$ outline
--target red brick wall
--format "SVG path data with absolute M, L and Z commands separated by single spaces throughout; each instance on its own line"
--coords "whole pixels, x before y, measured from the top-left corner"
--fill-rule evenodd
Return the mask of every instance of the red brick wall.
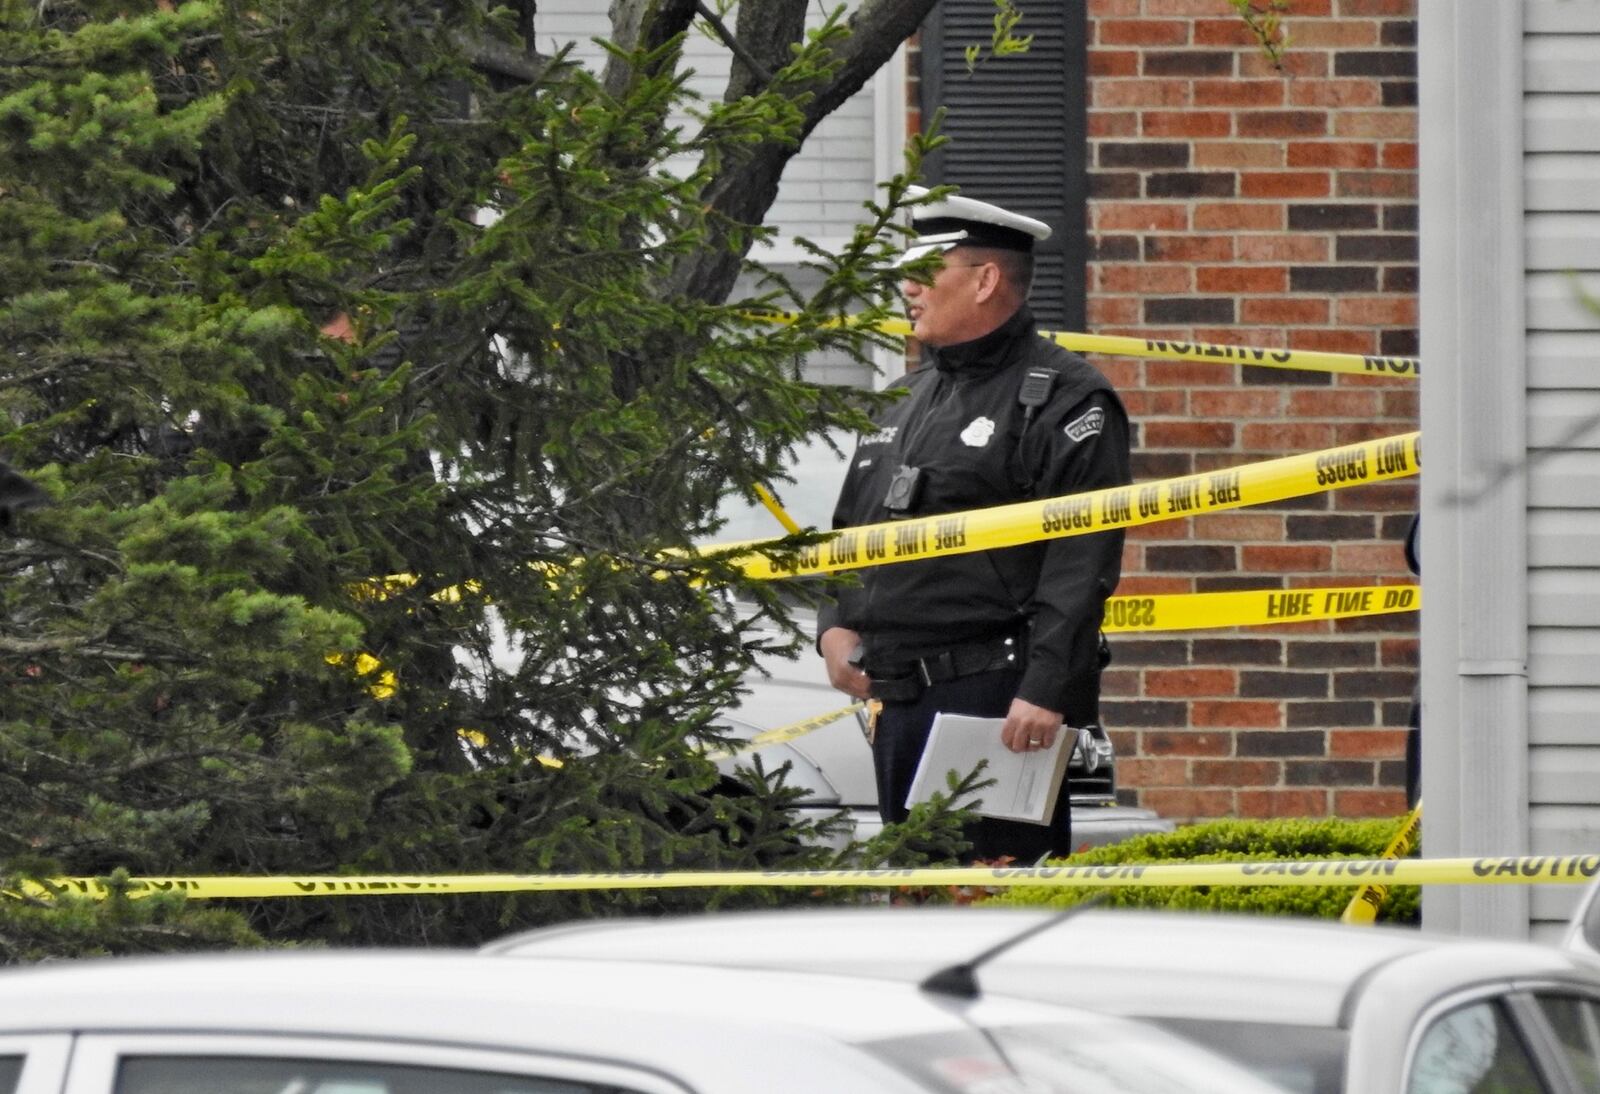
M 1094 332 L 1388 355 L 1417 353 L 1415 0 L 1291 0 L 1283 72 L 1274 69 L 1226 0 L 1088 0 L 1090 87 L 1090 326 Z M 1175 817 L 1390 814 L 1402 810 L 1403 740 L 1417 657 L 1415 614 L 1355 621 L 1115 638 L 1102 713 L 1118 744 L 1123 797 Z M 1416 381 L 1107 357 L 1096 359 L 1122 392 L 1136 426 L 1135 479 L 1145 480 L 1224 467 L 1417 429 Z M 1355 488 L 1281 504 L 1151 526 L 1130 533 L 1121 594 L 1409 581 L 1400 546 L 1416 497 L 1409 481 Z

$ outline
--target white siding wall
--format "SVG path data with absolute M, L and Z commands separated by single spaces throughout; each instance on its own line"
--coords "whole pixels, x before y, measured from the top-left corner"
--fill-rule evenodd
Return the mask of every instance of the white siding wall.
M 1529 718 L 1530 853 L 1593 853 L 1600 845 L 1600 315 L 1581 300 L 1580 287 L 1600 297 L 1600 0 L 1524 0 L 1524 144 L 1528 414 Z M 1534 938 L 1554 940 L 1578 893 L 1566 886 L 1536 886 L 1530 906 Z

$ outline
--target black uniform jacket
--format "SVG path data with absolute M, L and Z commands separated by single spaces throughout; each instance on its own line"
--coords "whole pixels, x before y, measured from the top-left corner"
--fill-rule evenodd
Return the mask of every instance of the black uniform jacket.
M 977 340 L 936 350 L 900 382 L 911 391 L 880 414 L 880 431 L 860 438 L 833 516 L 833 528 L 850 527 L 896 519 L 884 503 L 890 481 L 902 464 L 922 469 L 916 502 L 902 517 L 919 517 L 1129 484 L 1129 430 L 1125 411 L 1109 383 L 1087 362 L 1039 336 L 1026 306 L 999 329 Z M 949 555 L 861 570 L 859 586 L 842 588 L 837 602 L 820 611 L 818 634 L 839 625 L 862 633 L 867 669 L 1028 629 L 1028 665 L 1017 695 L 1080 725 L 1097 720 L 1098 634 L 1105 602 L 1119 580 L 1123 531 L 1115 530 L 987 551 Z M 1048 364 L 1059 374 L 1049 401 L 1036 410 L 1026 430 L 1018 392 L 1029 368 Z

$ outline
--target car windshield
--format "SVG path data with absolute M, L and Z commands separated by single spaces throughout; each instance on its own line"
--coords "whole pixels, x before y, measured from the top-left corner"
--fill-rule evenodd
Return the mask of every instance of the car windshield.
M 1348 1039 L 1345 1031 L 1335 1028 L 1188 1018 L 1161 1017 L 1144 1019 L 1239 1064 L 1254 1075 L 1295 1094 L 1338 1094 L 1344 1087 L 1344 1061 Z
M 1277 1085 L 1220 1056 L 1144 1022 L 1107 1018 L 1097 1018 L 1068 1025 L 1044 1024 L 987 1029 L 975 1026 L 967 1033 L 910 1036 L 873 1042 L 862 1047 L 929 1090 L 945 1094 L 1125 1094 L 1280 1094 L 1293 1088 Z

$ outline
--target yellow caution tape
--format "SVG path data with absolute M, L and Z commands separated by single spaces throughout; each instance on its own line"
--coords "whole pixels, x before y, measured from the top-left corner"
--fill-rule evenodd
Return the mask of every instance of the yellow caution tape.
M 702 553 L 725 553 L 752 578 L 765 579 L 835 572 L 1019 545 L 1045 539 L 1080 535 L 1279 501 L 1337 489 L 1412 476 L 1420 472 L 1420 431 L 1245 465 L 1236 468 L 1078 494 L 837 530 L 829 539 L 797 549 L 783 564 L 752 549 L 770 541 L 747 541 L 709 546 Z
M 1421 588 L 1415 585 L 1255 590 L 1210 593 L 1112 597 L 1108 600 L 1102 629 L 1108 632 L 1174 631 L 1303 622 L 1404 612 L 1421 609 Z
M 778 743 L 785 743 L 822 728 L 865 708 L 865 702 L 857 702 L 847 706 L 776 728 L 760 732 L 730 748 L 711 751 L 704 754 L 704 758 L 715 761 L 728 758 Z M 457 730 L 458 737 L 480 749 L 489 747 L 489 738 L 478 730 L 463 727 Z M 557 769 L 564 767 L 564 761 L 548 754 L 541 754 L 533 758 L 546 768 Z
M 1359 375 L 1383 375 L 1417 379 L 1420 375 L 1420 359 L 1410 357 L 1374 356 L 1281 348 L 1260 348 L 1194 341 L 1144 339 L 1124 336 L 1110 336 L 1073 332 L 1039 331 L 1041 335 L 1074 352 L 1168 360 L 1182 360 Z M 874 324 L 876 331 L 890 335 L 909 338 L 913 330 L 910 322 L 891 318 Z M 752 318 L 781 323 L 793 323 L 797 317 L 794 313 L 749 312 Z M 867 322 L 848 318 L 823 324 L 827 326 L 865 326 Z
M 479 749 L 487 749 L 491 743 L 486 734 L 479 730 L 466 727 L 459 727 L 456 732 L 458 737 L 463 741 Z M 554 769 L 559 769 L 565 766 L 563 761 L 547 753 L 534 756 L 534 761 L 547 768 Z
M 710 871 L 558 874 L 319 876 L 249 877 L 217 876 L 132 878 L 126 883 L 129 893 L 181 892 L 192 899 L 260 899 L 276 897 L 674 889 L 710 887 L 865 888 L 912 886 L 1176 887 L 1197 885 L 1256 886 L 1359 885 L 1378 878 L 1389 884 L 1582 884 L 1600 875 L 1600 854 L 1399 860 L 1359 859 L 1221 863 L 1074 865 L 993 868 L 967 867 L 800 871 Z M 45 898 L 54 891 L 100 899 L 109 893 L 102 879 L 75 877 L 23 883 L 22 895 Z
M 1157 632 L 1309 622 L 1415 611 L 1421 608 L 1421 588 L 1415 584 L 1385 586 L 1329 587 L 1113 597 L 1107 600 L 1102 630 L 1111 633 Z M 709 759 L 721 759 L 770 744 L 793 740 L 862 708 L 859 703 L 786 726 L 765 731 L 735 749 L 707 754 Z M 384 670 L 367 690 L 378 700 L 387 700 L 397 691 L 397 679 L 392 670 Z M 383 666 L 376 658 L 364 653 L 355 656 L 353 667 L 357 675 L 369 675 Z M 489 740 L 479 731 L 462 727 L 457 734 L 479 748 L 488 748 Z M 547 767 L 558 768 L 563 763 L 554 757 L 542 755 L 536 758 Z M 346 655 L 331 654 L 325 659 L 332 664 L 345 663 Z
M 1341 915 L 1342 923 L 1370 924 L 1376 921 L 1377 915 L 1388 895 L 1391 886 L 1366 883 L 1360 887 Z M 1385 860 L 1403 859 L 1409 852 L 1420 829 L 1422 806 L 1421 800 L 1408 815 L 1399 831 L 1384 850 L 1381 857 Z
M 758 483 L 753 486 L 755 492 L 765 508 L 775 517 L 788 533 L 793 534 L 800 532 L 801 528 L 774 496 L 764 485 Z
M 1255 505 L 1351 486 L 1412 476 L 1420 470 L 1420 433 L 1411 433 L 1217 471 L 1060 497 L 839 530 L 827 540 L 798 549 L 793 562 L 778 566 L 771 558 L 745 549 L 771 541 L 748 541 L 709 546 L 705 553 L 738 552 L 733 559 L 749 576 L 762 579 L 841 571 L 1023 544 Z M 1103 629 L 1116 632 L 1199 629 L 1352 617 L 1414 610 L 1420 606 L 1420 590 L 1413 586 L 1279 590 L 1111 598 Z M 393 697 L 398 678 L 369 653 L 360 653 L 350 662 L 359 676 L 379 673 L 368 689 L 379 701 Z M 360 594 L 379 599 L 417 583 L 414 574 L 395 574 L 362 585 Z M 756 485 L 758 496 L 791 533 L 799 528 L 765 487 Z M 432 593 L 433 600 L 452 603 L 482 588 L 470 581 Z M 347 663 L 347 655 L 328 654 L 329 664 Z
M 1345 618 L 1419 610 L 1422 590 L 1416 585 L 1392 586 L 1267 590 L 1109 598 L 1102 630 L 1118 633 L 1218 628 Z M 859 702 L 759 733 L 732 748 L 705 753 L 707 759 L 720 760 L 775 744 L 795 740 L 865 708 L 866 704 Z M 489 742 L 480 732 L 464 729 L 457 732 L 482 748 Z M 542 755 L 539 761 L 557 768 L 562 762 Z
M 1118 633 L 1222 628 L 1345 618 L 1420 610 L 1422 589 L 1415 585 L 1265 590 L 1109 598 L 1102 630 Z M 806 719 L 759 733 L 733 748 L 706 753 L 706 759 L 719 760 L 771 745 L 795 740 L 867 707 L 859 702 Z M 461 734 L 483 747 L 488 741 L 475 731 L 461 730 Z M 1394 852 L 1392 845 L 1384 857 L 1403 857 L 1405 850 Z M 560 761 L 540 756 L 550 766 L 560 766 Z
M 1112 633 L 1213 629 L 1281 623 L 1296 623 L 1414 611 L 1421 608 L 1421 588 L 1415 585 L 1263 590 L 1109 598 L 1102 630 Z M 790 742 L 866 708 L 866 703 L 858 702 L 796 722 L 761 732 L 733 747 L 705 753 L 707 760 L 722 760 L 774 744 Z M 478 730 L 461 728 L 457 735 L 481 749 L 489 746 L 488 738 Z M 563 766 L 561 759 L 541 754 L 536 761 L 552 769 Z
M 335 666 L 349 664 L 357 676 L 376 676 L 367 686 L 368 693 L 379 702 L 392 698 L 398 690 L 398 677 L 394 671 L 385 667 L 380 660 L 369 652 L 361 652 L 352 656 L 339 653 L 325 654 L 325 661 Z M 419 580 L 415 574 L 402 573 L 364 581 L 352 587 L 350 592 L 359 600 L 384 600 L 416 585 Z M 450 586 L 431 594 L 430 599 L 438 603 L 459 603 L 467 593 L 479 593 L 481 586 L 475 581 L 468 581 L 458 585 Z
M 1236 591 L 1231 592 L 1123 597 L 1109 598 L 1102 630 L 1114 633 L 1208 629 L 1347 618 L 1420 610 L 1421 588 L 1415 585 Z M 798 722 L 760 733 L 731 752 L 709 753 L 707 758 L 720 759 L 733 754 L 795 739 L 864 708 L 865 703 L 857 703 Z
M 1361 355 L 1289 349 L 1264 349 L 1194 341 L 1158 340 L 1068 332 L 1040 332 L 1065 348 L 1080 353 L 1129 356 L 1168 360 L 1184 360 L 1357 375 L 1385 375 L 1417 379 L 1420 374 L 1420 362 L 1417 358 Z
M 398 689 L 398 679 L 393 670 L 385 668 L 380 660 L 370 653 L 362 652 L 352 656 L 339 653 L 330 653 L 325 656 L 325 662 L 335 666 L 348 664 L 357 676 L 371 676 L 376 673 L 375 679 L 368 683 L 367 690 L 376 700 L 383 701 L 392 697 Z
M 383 600 L 413 587 L 420 581 L 415 574 L 399 573 L 360 582 L 351 588 L 351 592 L 359 599 Z M 458 585 L 447 586 L 431 594 L 428 598 L 438 603 L 458 603 L 468 594 L 475 594 L 481 592 L 481 587 L 477 581 L 469 580 Z
M 705 759 L 720 760 L 775 744 L 791 741 L 824 727 L 865 708 L 865 702 L 858 702 L 794 723 L 761 732 L 731 748 L 705 753 Z

